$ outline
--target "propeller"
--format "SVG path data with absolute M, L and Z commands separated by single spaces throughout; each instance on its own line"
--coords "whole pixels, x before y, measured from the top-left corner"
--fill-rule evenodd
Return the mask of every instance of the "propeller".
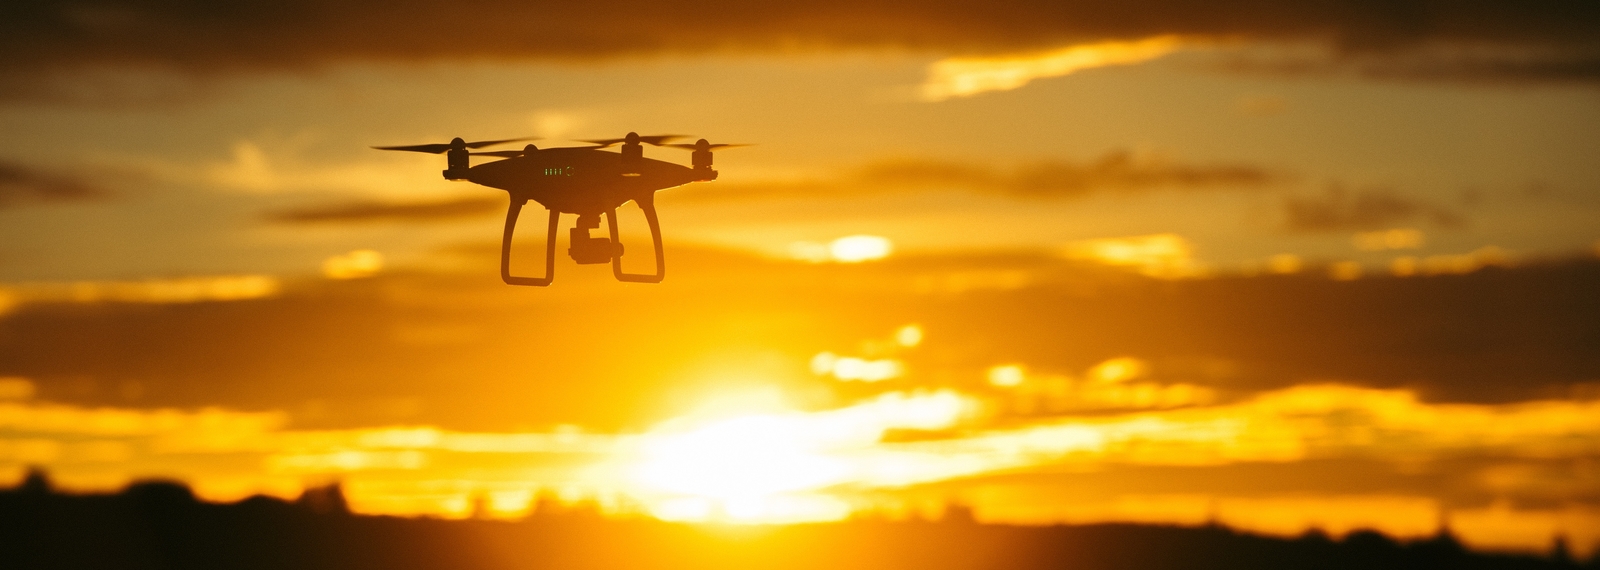
M 677 143 L 662 145 L 665 146 L 694 151 L 711 151 L 723 148 L 754 146 L 753 144 L 739 143 L 720 143 L 716 144 L 710 143 L 705 139 L 701 139 L 694 144 Z
M 439 154 L 450 150 L 457 145 L 465 149 L 473 149 L 497 145 L 512 142 L 539 140 L 538 137 L 528 137 L 509 139 L 484 141 L 466 142 L 458 137 L 448 143 L 379 147 L 370 147 L 379 150 L 385 150 L 419 152 L 434 154 Z
M 521 150 L 504 150 L 502 151 L 474 152 L 469 154 L 472 156 L 482 156 L 506 158 L 513 158 L 527 155 L 527 151 Z
M 586 142 L 599 145 L 597 148 L 603 148 L 615 145 L 621 143 L 645 143 L 657 146 L 663 146 L 667 141 L 680 138 L 684 138 L 690 135 L 651 135 L 641 136 L 636 133 L 630 132 L 627 136 L 622 138 L 608 139 L 580 140 L 582 142 Z
M 480 156 L 506 158 L 515 158 L 530 155 L 541 150 L 534 145 L 530 144 L 521 150 L 508 150 L 477 152 L 470 153 L 471 156 Z M 596 145 L 597 146 L 567 147 L 552 147 L 552 149 L 597 149 L 605 147 Z
M 528 155 L 536 152 L 539 150 L 534 144 L 529 144 L 520 150 L 504 150 L 498 151 L 476 152 L 470 153 L 471 156 L 482 156 L 506 158 L 514 158 Z

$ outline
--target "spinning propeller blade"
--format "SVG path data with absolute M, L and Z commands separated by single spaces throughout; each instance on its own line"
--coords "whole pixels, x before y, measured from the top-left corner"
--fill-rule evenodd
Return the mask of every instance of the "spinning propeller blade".
M 470 149 L 474 149 L 497 145 L 512 142 L 540 140 L 540 137 L 525 137 L 520 138 L 486 141 L 469 142 L 464 145 Z
M 685 138 L 690 135 L 651 135 L 643 136 L 635 135 L 640 142 L 657 146 L 663 146 L 667 141 L 680 138 Z M 628 137 L 621 138 L 585 140 L 579 138 L 580 142 L 586 142 L 599 145 L 597 148 L 603 148 L 626 142 Z
M 370 147 L 379 150 L 385 150 L 419 152 L 434 154 L 443 153 L 451 149 L 452 143 L 438 143 L 434 144 L 410 145 L 382 147 Z M 474 149 L 512 142 L 539 140 L 538 137 L 524 137 L 520 138 L 498 140 L 465 142 L 464 147 L 470 149 Z
M 429 144 L 402 146 L 380 147 L 370 147 L 379 150 L 422 152 L 433 154 L 437 154 L 445 152 L 450 149 L 450 144 L 446 143 L 442 144 Z
M 501 151 L 473 152 L 470 156 L 483 156 L 507 158 L 512 158 L 526 155 L 526 151 L 520 150 L 503 150 Z
M 710 144 L 706 145 L 706 150 L 715 150 L 723 148 L 743 147 L 754 146 L 754 144 L 744 143 L 721 143 L 717 144 Z M 677 143 L 662 145 L 666 146 L 688 150 L 699 150 L 697 144 Z
M 540 152 L 540 149 L 529 143 L 524 149 L 518 150 L 507 150 L 480 152 L 473 152 L 469 154 L 473 156 L 498 157 L 501 158 L 514 158 L 526 156 L 536 152 Z M 572 147 L 555 147 L 543 150 L 568 149 L 594 149 L 605 148 L 596 144 L 595 146 Z

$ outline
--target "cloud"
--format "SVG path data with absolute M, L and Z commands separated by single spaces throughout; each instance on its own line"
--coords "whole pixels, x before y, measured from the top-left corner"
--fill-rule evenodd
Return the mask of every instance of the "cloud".
M 35 169 L 13 163 L 0 161 L 0 210 L 27 204 L 69 202 L 103 198 L 110 194 L 106 190 L 74 177 Z
M 1544 46 L 1530 48 L 1504 47 L 1489 49 L 1479 46 L 1430 45 L 1407 49 L 1400 52 L 1347 52 L 1335 48 L 1316 50 L 1309 54 L 1283 55 L 1253 55 L 1240 53 L 1224 56 L 1215 67 L 1225 72 L 1282 75 L 1341 75 L 1383 80 L 1403 80 L 1484 84 L 1558 83 L 1588 83 L 1600 80 L 1600 48 L 1589 46 L 1556 49 Z
M 304 0 L 213 3 L 160 0 L 111 0 L 91 4 L 68 0 L 41 0 L 0 6 L 0 70 L 46 72 L 67 67 L 143 66 L 201 71 L 252 69 L 299 69 L 348 61 L 409 61 L 518 58 L 577 59 L 670 53 L 781 52 L 802 49 L 908 49 L 967 55 L 1029 52 L 1088 42 L 1139 39 L 1168 34 L 1226 39 L 1328 41 L 1347 51 L 1384 51 L 1431 44 L 1541 47 L 1554 50 L 1594 48 L 1600 35 L 1600 6 L 1586 0 L 1511 1 L 1501 0 L 1380 2 L 1353 0 L 1307 3 L 1265 3 L 1249 1 L 1155 0 L 1133 3 L 1110 0 L 1027 1 L 1004 4 L 955 0 L 911 4 L 881 0 L 823 0 L 801 4 L 724 2 L 696 3 L 622 1 L 598 11 L 587 5 L 488 0 L 468 6 L 425 1 L 323 3 Z
M 379 252 L 368 249 L 362 249 L 343 254 L 330 257 L 323 262 L 322 267 L 323 274 L 327 279 L 341 280 L 365 278 L 374 276 L 382 271 L 384 263 L 383 256 Z
M 233 144 L 230 160 L 196 164 L 177 162 L 159 158 L 146 159 L 141 166 L 159 176 L 173 181 L 203 184 L 235 191 L 264 194 L 306 192 L 324 195 L 334 190 L 369 195 L 393 195 L 399 188 L 413 197 L 424 191 L 438 197 L 440 188 L 450 183 L 440 178 L 419 179 L 413 171 L 394 166 L 398 164 L 425 162 L 433 163 L 436 158 L 423 155 L 398 156 L 394 153 L 374 153 L 358 161 L 328 163 L 315 161 L 302 141 L 275 141 L 267 144 L 250 140 L 239 140 Z
M 1509 267 L 1515 264 L 1509 252 L 1496 246 L 1486 246 L 1465 254 L 1439 254 L 1421 258 L 1414 256 L 1404 256 L 1394 259 L 1390 265 L 1390 270 L 1393 275 L 1403 277 L 1418 275 L 1468 274 L 1487 267 Z
M 291 224 L 387 222 L 402 222 L 419 223 L 445 221 L 484 216 L 504 210 L 504 200 L 496 197 L 469 197 L 463 198 L 418 202 L 357 201 L 284 210 L 267 214 L 267 219 L 273 222 Z
M 282 284 L 277 278 L 267 275 L 246 274 L 240 275 L 192 276 L 169 278 L 154 278 L 135 281 L 91 281 L 27 283 L 0 290 L 6 301 L 0 304 L 0 316 L 23 303 L 68 303 L 85 304 L 108 303 L 175 304 L 248 300 L 274 297 L 282 291 Z
M 1288 197 L 1284 204 L 1287 228 L 1293 231 L 1313 232 L 1364 230 L 1377 230 L 1422 218 L 1444 227 L 1457 227 L 1464 223 L 1459 214 L 1445 207 L 1425 201 L 1403 197 L 1386 188 L 1375 188 L 1349 192 L 1336 184 L 1319 196 Z
M 955 97 L 966 97 L 985 92 L 1017 89 L 1036 79 L 1068 75 L 1081 70 L 1108 66 L 1138 64 L 1175 52 L 1180 46 L 1178 38 L 1171 36 L 1160 36 L 1132 42 L 1113 41 L 1084 45 L 1075 45 L 1042 53 L 1016 56 L 964 57 L 943 59 L 929 66 L 929 76 L 921 88 L 923 100 L 939 101 Z
M 932 159 L 897 159 L 874 162 L 834 178 L 685 188 L 674 190 L 672 194 L 708 198 L 755 198 L 957 190 L 1018 198 L 1055 199 L 1078 197 L 1101 191 L 1140 191 L 1164 188 L 1194 189 L 1260 187 L 1282 178 L 1281 174 L 1262 167 L 1245 164 L 1187 164 L 1158 157 L 1137 155 L 1124 151 L 1113 151 L 1091 161 L 1045 160 L 1004 168 L 983 164 Z
M 1475 83 L 1509 83 L 1550 82 L 1563 83 L 1600 81 L 1600 52 L 1569 54 L 1522 55 L 1516 54 L 1464 57 L 1414 58 L 1370 61 L 1359 67 L 1364 76 L 1383 79 L 1404 79 L 1438 81 L 1457 81 Z
M 1351 241 L 1360 251 L 1376 251 L 1410 249 L 1420 248 L 1425 240 L 1423 232 L 1414 228 L 1396 228 L 1392 229 L 1357 233 Z
M 1181 236 L 1169 233 L 1140 236 L 1083 240 L 1070 243 L 1063 247 L 1062 252 L 1067 258 L 1090 260 L 1109 265 L 1137 268 L 1141 273 L 1151 277 L 1170 279 L 1200 276 L 1203 272 L 1193 255 L 1193 245 Z
M 453 206 L 446 204 L 464 196 L 461 188 L 436 175 L 443 158 L 424 154 L 372 151 L 337 160 L 329 160 L 317 137 L 303 133 L 297 136 L 234 140 L 225 158 L 208 160 L 178 160 L 166 155 L 138 154 L 123 156 L 110 163 L 96 179 L 123 179 L 135 177 L 160 185 L 174 185 L 221 193 L 265 195 L 284 195 L 269 206 L 283 210 L 268 211 L 264 216 L 271 221 L 289 223 L 335 222 L 344 217 L 371 219 L 424 218 L 453 208 L 463 212 L 472 209 L 465 198 Z M 499 190 L 481 193 L 483 197 L 499 194 Z M 432 176 L 419 176 L 419 171 L 436 173 Z

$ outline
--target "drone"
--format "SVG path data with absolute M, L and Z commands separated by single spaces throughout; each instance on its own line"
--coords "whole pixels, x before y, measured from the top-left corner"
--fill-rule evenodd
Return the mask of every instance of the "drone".
M 554 280 L 555 243 L 562 213 L 579 216 L 570 234 L 568 253 L 577 264 L 611 264 L 615 278 L 623 282 L 658 283 L 665 277 L 664 249 L 654 199 L 655 192 L 695 182 L 716 180 L 718 173 L 712 169 L 714 151 L 744 144 L 713 144 L 703 138 L 692 144 L 670 143 L 687 135 L 664 135 L 642 136 L 632 131 L 620 139 L 581 140 L 590 146 L 543 148 L 528 143 L 522 150 L 472 152 L 480 148 L 539 139 L 525 138 L 468 142 L 458 137 L 448 143 L 379 147 L 373 149 L 446 154 L 447 169 L 442 172 L 444 179 L 469 182 L 506 191 L 510 196 L 501 251 L 501 277 L 507 285 L 548 286 Z M 513 234 L 522 208 L 531 200 L 549 210 L 544 277 L 513 276 L 510 269 Z M 632 200 L 642 209 L 653 239 L 655 266 L 654 274 L 631 274 L 622 269 L 623 248 L 618 228 L 617 209 Z M 643 144 L 692 150 L 691 167 L 642 157 Z M 593 237 L 589 232 L 598 228 L 602 214 L 607 220 L 609 236 Z M 472 166 L 468 163 L 473 155 L 503 159 Z M 621 144 L 620 153 L 600 150 Z

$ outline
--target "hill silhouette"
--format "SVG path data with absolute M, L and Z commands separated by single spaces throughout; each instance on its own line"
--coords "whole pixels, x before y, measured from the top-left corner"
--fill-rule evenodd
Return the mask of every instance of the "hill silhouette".
M 1173 569 L 1362 568 L 1542 569 L 1600 567 L 1594 560 L 1583 566 L 1570 560 L 1559 543 L 1550 558 L 1468 552 L 1447 534 L 1418 542 L 1398 543 L 1374 532 L 1357 532 L 1337 541 L 1316 533 L 1292 539 L 1252 536 L 1217 527 L 1187 528 L 1117 524 L 1041 527 L 982 525 L 958 515 L 939 521 L 856 520 L 838 523 L 777 526 L 686 525 L 639 519 L 608 519 L 582 509 L 542 509 L 521 521 L 411 519 L 350 514 L 337 486 L 313 490 L 295 502 L 257 496 L 231 505 L 199 502 L 187 487 L 169 482 L 138 483 L 115 495 L 69 495 L 53 493 L 43 475 L 35 472 L 18 488 L 0 492 L 0 567 L 12 569 L 94 568 L 99 569 L 603 569 L 639 568 L 748 569 L 1028 569 L 1059 568 L 1119 570 Z

